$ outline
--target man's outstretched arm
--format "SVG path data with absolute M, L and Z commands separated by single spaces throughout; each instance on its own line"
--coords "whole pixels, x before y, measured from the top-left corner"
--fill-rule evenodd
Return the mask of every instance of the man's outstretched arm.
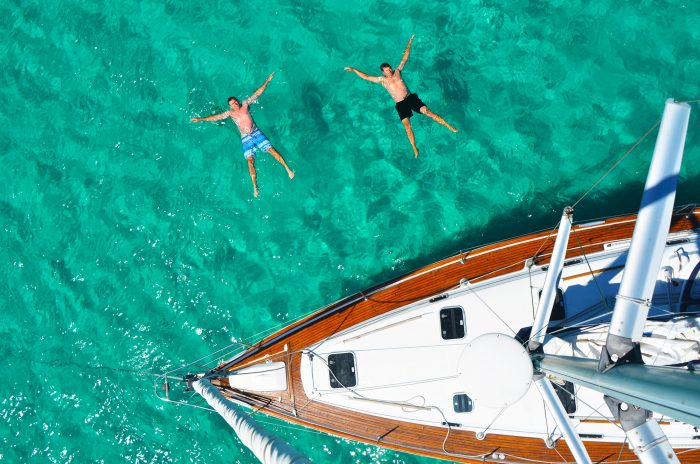
M 348 71 L 353 72 L 363 79 L 371 82 L 378 83 L 381 81 L 382 77 L 380 76 L 370 76 L 363 72 L 351 67 L 345 67 L 344 70 Z
M 229 115 L 229 111 L 225 111 L 225 112 L 217 114 L 212 115 L 207 117 L 199 117 L 191 118 L 190 120 L 191 122 L 210 121 L 216 121 L 220 120 L 225 119 L 230 116 Z
M 409 40 L 406 48 L 402 57 L 400 64 L 395 68 L 399 71 L 402 71 L 408 59 L 410 52 L 411 45 L 415 34 L 413 34 Z
M 243 102 L 243 105 L 248 105 L 256 101 L 259 96 L 264 92 L 267 86 L 272 79 L 274 75 L 273 71 L 268 77 L 264 83 L 249 97 Z

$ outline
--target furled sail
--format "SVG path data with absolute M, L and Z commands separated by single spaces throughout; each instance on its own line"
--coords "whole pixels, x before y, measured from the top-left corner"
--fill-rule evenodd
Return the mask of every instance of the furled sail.
M 298 452 L 283 440 L 273 435 L 261 426 L 251 417 L 222 395 L 218 389 L 212 385 L 208 379 L 202 379 L 193 383 L 194 390 L 202 396 L 212 408 L 216 410 L 228 423 L 236 433 L 243 444 L 251 450 L 260 461 L 265 464 L 310 464 L 311 462 L 308 458 Z

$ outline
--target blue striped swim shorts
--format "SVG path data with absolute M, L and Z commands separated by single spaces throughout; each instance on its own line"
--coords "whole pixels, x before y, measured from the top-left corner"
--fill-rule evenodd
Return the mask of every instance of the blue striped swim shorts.
M 242 142 L 243 156 L 247 159 L 255 155 L 255 150 L 260 150 L 265 151 L 272 147 L 271 143 L 267 138 L 257 127 L 254 131 L 242 137 L 241 142 Z

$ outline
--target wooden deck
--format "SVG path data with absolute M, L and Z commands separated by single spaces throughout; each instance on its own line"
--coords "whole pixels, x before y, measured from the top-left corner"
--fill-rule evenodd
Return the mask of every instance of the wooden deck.
M 548 449 L 542 440 L 499 435 L 487 435 L 484 440 L 477 440 L 475 433 L 452 428 L 448 434 L 446 428 L 412 424 L 339 409 L 311 400 L 305 395 L 300 376 L 300 350 L 354 325 L 415 301 L 446 292 L 458 285 L 462 279 L 478 281 L 523 269 L 527 259 L 535 257 L 537 265 L 547 264 L 551 253 L 555 234 L 547 231 L 500 242 L 458 254 L 339 301 L 265 338 L 229 365 L 223 364 L 220 368 L 236 369 L 265 360 L 278 360 L 287 362 L 290 389 L 284 394 L 267 396 L 231 390 L 224 379 L 216 382 L 228 396 L 281 419 L 335 435 L 406 452 L 463 462 L 488 460 L 514 462 L 573 462 L 572 457 L 566 444 L 561 439 L 553 449 Z M 596 225 L 577 225 L 573 227 L 566 259 L 604 250 L 603 243 L 631 238 L 636 215 L 609 219 Z M 586 447 L 593 462 L 621 462 L 638 461 L 626 445 L 587 441 Z M 671 233 L 700 228 L 700 207 L 677 211 L 672 220 Z M 679 459 L 685 463 L 700 463 L 700 449 L 677 450 Z

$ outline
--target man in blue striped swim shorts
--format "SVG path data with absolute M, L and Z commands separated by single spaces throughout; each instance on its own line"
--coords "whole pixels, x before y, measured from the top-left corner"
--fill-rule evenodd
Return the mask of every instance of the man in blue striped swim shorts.
M 240 132 L 243 152 L 244 157 L 247 161 L 250 175 L 253 185 L 254 191 L 254 196 L 258 198 L 259 192 L 257 184 L 257 176 L 254 162 L 256 151 L 265 151 L 271 154 L 277 161 L 283 165 L 290 179 L 294 178 L 295 173 L 288 166 L 281 154 L 275 149 L 267 138 L 257 127 L 254 122 L 249 110 L 249 106 L 263 93 L 266 87 L 273 77 L 274 73 L 272 73 L 263 84 L 249 97 L 241 103 L 236 97 L 230 97 L 228 101 L 230 109 L 222 113 L 200 118 L 191 118 L 191 122 L 208 121 L 216 121 L 225 119 L 230 117 L 234 121 Z

